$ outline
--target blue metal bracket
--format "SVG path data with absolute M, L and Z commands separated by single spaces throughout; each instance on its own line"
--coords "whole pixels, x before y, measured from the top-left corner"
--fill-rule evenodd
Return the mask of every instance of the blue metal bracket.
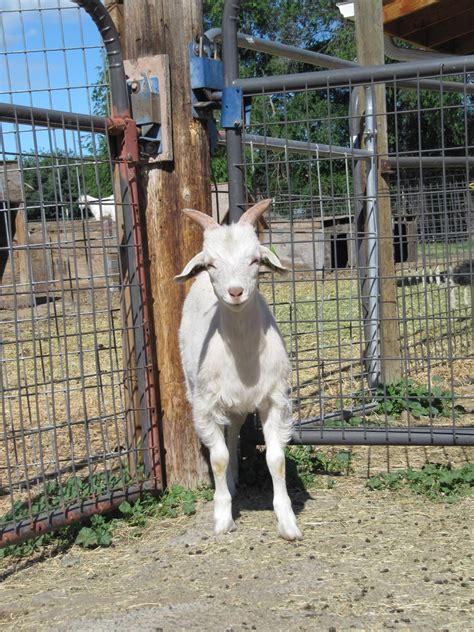
M 213 107 L 217 105 L 210 97 L 211 92 L 222 91 L 224 84 L 224 71 L 222 61 L 206 56 L 196 54 L 196 44 L 190 42 L 189 47 L 190 80 L 192 93 L 193 118 L 208 119 L 211 115 Z
M 221 117 L 221 126 L 226 129 L 232 129 L 236 127 L 242 127 L 244 123 L 243 116 L 243 96 L 242 89 L 240 88 L 230 86 L 223 89 L 222 94 Z

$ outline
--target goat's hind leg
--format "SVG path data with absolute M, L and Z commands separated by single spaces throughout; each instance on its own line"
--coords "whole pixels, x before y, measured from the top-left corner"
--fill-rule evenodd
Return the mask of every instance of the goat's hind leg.
M 273 504 L 278 523 L 278 531 L 280 536 L 288 540 L 302 539 L 302 534 L 297 525 L 296 518 L 291 505 L 291 501 L 287 492 L 285 472 L 285 462 L 284 447 L 287 443 L 288 423 L 284 418 L 286 411 L 273 405 L 267 409 L 259 411 L 263 426 L 263 430 L 266 446 L 266 460 L 273 481 L 274 499 Z
M 230 492 L 233 498 L 235 494 L 239 476 L 238 452 L 239 436 L 241 428 L 245 420 L 245 416 L 241 415 L 231 415 L 230 418 L 231 423 L 226 428 L 227 444 L 229 452 L 230 463 L 227 469 L 227 479 Z

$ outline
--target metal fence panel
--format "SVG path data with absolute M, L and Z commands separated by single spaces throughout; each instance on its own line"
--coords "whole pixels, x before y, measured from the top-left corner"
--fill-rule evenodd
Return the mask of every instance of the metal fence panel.
M 115 139 L 107 137 L 105 117 L 110 111 L 108 66 L 101 35 L 87 12 L 70 2 L 23 3 L 18 0 L 0 11 L 0 135 L 2 158 L 0 179 L 0 345 L 1 428 L 0 433 L 0 546 L 112 507 L 146 487 L 156 488 L 162 483 L 157 430 L 150 401 L 150 360 L 146 346 L 149 325 L 143 301 L 143 263 L 136 200 L 113 195 L 120 160 L 122 178 L 133 180 L 133 174 L 115 150 Z M 93 10 L 98 3 L 88 1 L 88 10 Z
M 292 271 L 289 279 L 270 278 L 262 281 L 261 288 L 274 311 L 293 361 L 294 442 L 302 443 L 473 444 L 473 370 L 473 177 L 474 115 L 471 92 L 474 57 L 454 58 L 414 64 L 396 64 L 372 69 L 358 67 L 285 76 L 238 79 L 229 47 L 235 23 L 223 37 L 227 85 L 241 87 L 251 114 L 242 113 L 243 130 L 227 130 L 231 213 L 236 214 L 251 197 L 273 197 L 274 205 L 262 240 L 272 245 Z M 359 116 L 350 99 L 357 89 L 371 92 L 379 84 L 386 84 L 389 155 L 375 157 L 387 173 L 392 219 L 392 236 L 380 237 L 377 220 L 381 196 L 376 179 L 371 187 L 367 174 L 370 170 L 370 148 L 383 114 L 375 111 L 373 130 L 367 108 L 359 134 Z M 399 350 L 394 358 L 383 356 L 383 323 L 378 287 L 384 281 L 395 287 Z M 373 364 L 395 361 L 401 370 L 398 383 L 384 385 Z M 378 254 L 389 248 L 394 250 L 395 273 L 388 277 L 378 262 Z M 457 92 L 444 89 L 447 83 L 456 84 Z M 234 138 L 243 140 L 240 156 Z

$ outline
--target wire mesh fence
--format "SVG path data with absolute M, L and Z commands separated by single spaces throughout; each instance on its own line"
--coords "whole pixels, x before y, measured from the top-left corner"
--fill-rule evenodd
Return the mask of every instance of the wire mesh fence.
M 473 373 L 473 177 L 474 118 L 472 73 L 473 58 L 452 73 L 441 66 L 434 72 L 400 77 L 388 67 L 383 77 L 351 78 L 360 69 L 319 73 L 307 73 L 298 85 L 298 76 L 268 79 L 236 80 L 247 101 L 247 118 L 242 137 L 245 149 L 240 167 L 245 174 L 245 187 L 253 196 L 274 197 L 273 210 L 263 240 L 273 246 L 292 272 L 288 279 L 269 278 L 260 284 L 276 316 L 293 360 L 293 398 L 297 440 L 314 442 L 410 442 L 455 444 L 472 441 L 474 400 Z M 380 85 L 386 85 L 386 112 L 375 112 L 375 129 L 370 127 L 370 118 L 351 106 L 355 91 L 376 92 Z M 388 154 L 377 156 L 385 176 L 375 181 L 375 192 L 369 189 L 370 158 L 362 153 L 387 121 Z M 390 233 L 382 232 L 382 213 L 390 213 Z M 382 378 L 386 363 L 392 364 L 392 384 Z M 388 295 L 393 297 L 391 310 L 384 306 Z M 375 206 L 376 219 L 370 224 L 371 209 Z M 450 92 L 454 83 L 458 92 Z
M 137 224 L 128 232 L 123 218 L 132 216 L 133 208 L 124 198 L 114 199 L 113 185 L 117 159 L 114 139 L 107 136 L 104 116 L 109 114 L 108 66 L 101 35 L 89 15 L 72 2 L 61 0 L 34 2 L 16 0 L 0 10 L 0 125 L 2 164 L 0 179 L 0 370 L 2 425 L 0 432 L 0 543 L 9 542 L 118 504 L 125 496 L 130 497 L 147 481 L 153 486 L 159 483 L 143 449 L 153 421 L 144 388 L 147 373 L 144 344 L 145 315 L 135 292 L 140 262 Z M 150 459 L 156 466 L 159 454 Z

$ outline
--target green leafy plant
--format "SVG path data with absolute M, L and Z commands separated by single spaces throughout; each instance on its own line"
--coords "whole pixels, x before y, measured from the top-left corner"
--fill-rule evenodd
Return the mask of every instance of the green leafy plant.
M 81 527 L 74 543 L 84 548 L 109 547 L 112 542 L 113 524 L 101 515 L 93 515 L 90 520 L 90 526 Z
M 107 547 L 111 545 L 113 532 L 120 519 L 125 520 L 131 527 L 142 528 L 149 517 L 172 518 L 181 515 L 191 515 L 195 513 L 197 500 L 212 500 L 213 492 L 207 487 L 191 490 L 177 485 L 165 490 L 159 497 L 146 493 L 132 504 L 125 500 L 119 507 L 117 511 L 104 516 L 99 514 L 91 516 L 87 521 L 66 527 L 55 532 L 48 533 L 20 544 L 8 546 L 0 550 L 0 559 L 10 556 L 23 558 L 43 550 L 53 544 L 58 548 L 63 548 L 76 544 L 84 548 Z M 63 503 L 67 506 L 80 499 L 90 498 L 92 494 L 100 495 L 106 493 L 107 489 L 123 488 L 124 483 L 130 484 L 132 480 L 126 473 L 124 477 L 98 474 L 88 479 L 81 479 L 74 477 L 61 486 L 56 482 L 48 482 L 45 486 L 45 492 L 32 500 L 31 507 L 33 515 L 59 507 Z M 29 516 L 28 503 L 17 502 L 12 511 L 0 517 L 0 527 L 14 519 L 18 521 Z
M 410 469 L 399 472 L 374 476 L 367 480 L 366 487 L 372 490 L 399 490 L 403 488 L 407 488 L 414 493 L 425 496 L 431 500 L 445 500 L 449 502 L 455 502 L 462 497 L 471 494 L 474 483 L 474 464 L 467 464 L 460 468 L 454 469 L 449 465 L 426 463 L 420 470 Z
M 333 454 L 326 453 L 311 446 L 292 446 L 286 449 L 286 455 L 289 462 L 293 464 L 296 470 L 297 476 L 303 485 L 311 484 L 314 481 L 317 474 L 328 474 L 339 475 L 345 473 L 350 469 L 351 459 L 351 453 L 345 449 Z
M 409 412 L 411 416 L 417 419 L 423 416 L 435 417 L 440 415 L 447 414 L 452 410 L 455 397 L 451 390 L 444 389 L 438 385 L 431 386 L 418 383 L 410 379 L 397 381 L 392 384 L 379 386 L 376 391 L 375 397 L 379 403 L 374 412 L 394 417 L 405 411 Z M 455 411 L 461 411 L 462 407 L 454 406 Z M 439 381 L 434 378 L 433 382 Z

